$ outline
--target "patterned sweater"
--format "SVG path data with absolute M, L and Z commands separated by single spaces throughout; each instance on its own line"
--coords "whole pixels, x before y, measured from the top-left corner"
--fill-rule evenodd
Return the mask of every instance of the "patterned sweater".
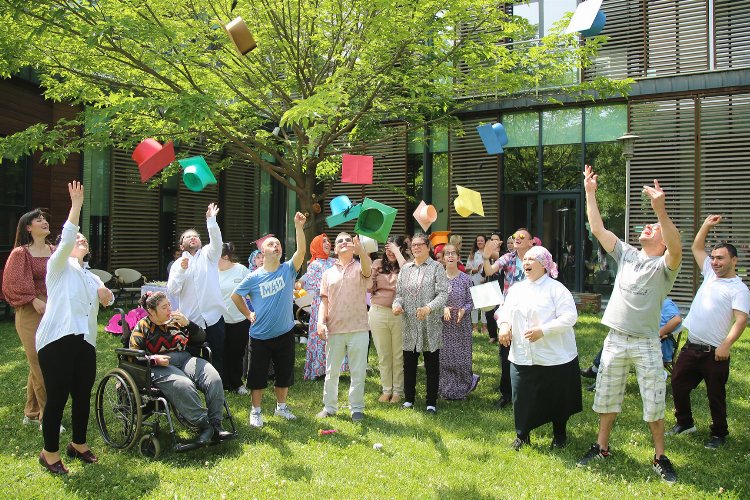
M 186 327 L 180 327 L 174 323 L 162 325 L 158 325 L 152 322 L 148 316 L 140 320 L 131 334 L 130 341 L 130 348 L 143 350 L 151 354 L 163 354 L 178 351 L 184 351 L 191 336 L 203 335 L 201 327 L 191 321 Z

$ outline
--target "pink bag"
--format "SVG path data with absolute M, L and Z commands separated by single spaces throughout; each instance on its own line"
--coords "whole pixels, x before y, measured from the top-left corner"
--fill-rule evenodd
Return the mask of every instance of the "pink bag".
M 125 320 L 130 330 L 134 329 L 139 320 L 147 316 L 145 309 L 139 307 L 128 312 L 125 316 Z M 116 314 L 111 317 L 104 331 L 115 335 L 122 335 L 123 333 L 121 318 L 121 314 Z

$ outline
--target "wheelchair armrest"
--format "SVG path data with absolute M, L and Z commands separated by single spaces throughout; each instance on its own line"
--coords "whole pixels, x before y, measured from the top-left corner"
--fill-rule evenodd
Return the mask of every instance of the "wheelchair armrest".
M 116 354 L 120 355 L 131 356 L 138 358 L 145 358 L 146 354 L 144 350 L 125 348 L 116 348 L 115 350 Z

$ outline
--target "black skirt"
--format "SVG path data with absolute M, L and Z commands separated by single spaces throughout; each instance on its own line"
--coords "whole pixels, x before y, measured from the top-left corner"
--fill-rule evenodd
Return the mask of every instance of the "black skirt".
M 512 362 L 510 372 L 512 388 L 515 425 L 517 434 L 526 434 L 538 427 L 547 423 L 556 421 L 561 422 L 566 421 L 572 415 L 582 411 L 582 400 L 579 362 L 577 357 L 568 363 L 552 366 L 530 365 L 517 365 Z

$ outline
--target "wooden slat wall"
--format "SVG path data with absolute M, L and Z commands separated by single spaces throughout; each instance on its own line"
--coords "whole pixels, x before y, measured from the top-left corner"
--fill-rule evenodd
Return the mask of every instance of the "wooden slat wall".
M 653 183 L 653 179 L 658 179 L 666 194 L 667 211 L 682 235 L 683 257 L 683 266 L 670 295 L 679 305 L 688 306 L 694 296 L 694 268 L 691 264 L 690 246 L 694 235 L 695 178 L 695 135 L 696 131 L 694 99 L 672 99 L 650 102 L 634 102 L 630 109 L 630 130 L 640 137 L 635 144 L 635 152 L 631 164 L 629 211 L 628 241 L 636 246 L 642 225 L 655 222 L 656 218 L 648 200 L 642 197 L 642 185 Z
M 717 69 L 724 69 L 750 66 L 750 1 L 724 0 L 714 0 L 715 50 L 715 65 Z
M 449 227 L 453 232 L 461 235 L 464 242 L 462 250 L 465 254 L 471 247 L 471 243 L 476 234 L 486 234 L 500 227 L 500 179 L 498 155 L 488 155 L 476 130 L 479 123 L 489 123 L 498 121 L 498 116 L 473 117 L 462 122 L 463 135 L 452 132 L 450 138 L 450 205 L 444 208 L 449 212 Z M 452 204 L 457 196 L 457 184 L 481 193 L 485 217 L 473 214 L 466 218 L 459 216 Z
M 708 0 L 610 0 L 602 6 L 607 16 L 607 23 L 601 34 L 609 36 L 609 40 L 602 47 L 593 66 L 584 70 L 584 80 L 590 80 L 597 76 L 620 78 L 669 75 L 708 69 Z
M 584 80 L 591 80 L 598 76 L 614 78 L 637 77 L 645 76 L 646 55 L 643 19 L 643 5 L 641 1 L 625 0 L 608 0 L 603 7 L 607 17 L 606 24 L 601 34 L 608 36 L 608 40 L 603 46 L 595 60 L 594 65 L 584 69 Z
M 399 210 L 391 231 L 392 235 L 402 235 L 406 233 L 406 217 L 412 217 L 407 211 L 407 201 L 405 195 L 407 184 L 407 138 L 405 132 L 397 135 L 392 140 L 375 145 L 364 153 L 374 157 L 373 184 L 369 186 L 341 183 L 339 174 L 329 195 L 323 204 L 323 217 L 331 216 L 329 201 L 335 197 L 341 195 L 347 195 L 353 204 L 361 203 L 365 196 Z M 341 231 L 353 232 L 356 220 L 330 228 L 324 222 L 322 228 L 333 239 L 337 233 Z M 391 125 L 388 127 L 405 128 L 400 125 Z
M 160 194 L 158 189 L 148 189 L 147 184 L 140 183 L 140 175 L 129 153 L 115 148 L 112 153 L 112 181 L 109 247 L 110 251 L 109 258 L 110 271 L 124 267 L 136 269 L 149 278 L 159 276 L 159 246 Z
M 259 237 L 259 168 L 247 162 L 235 161 L 230 167 L 222 172 L 220 180 L 223 200 L 220 209 L 224 211 L 223 240 L 234 242 L 236 255 L 239 262 L 246 265 L 250 252 L 255 249 L 253 242 Z
M 735 244 L 739 252 L 738 273 L 749 286 L 748 269 L 750 265 L 750 94 L 736 94 L 731 96 L 707 97 L 701 99 L 700 116 L 701 173 L 700 178 L 700 208 L 696 222 L 698 227 L 708 214 L 723 214 L 723 220 L 709 235 L 707 242 L 708 249 L 721 240 Z

